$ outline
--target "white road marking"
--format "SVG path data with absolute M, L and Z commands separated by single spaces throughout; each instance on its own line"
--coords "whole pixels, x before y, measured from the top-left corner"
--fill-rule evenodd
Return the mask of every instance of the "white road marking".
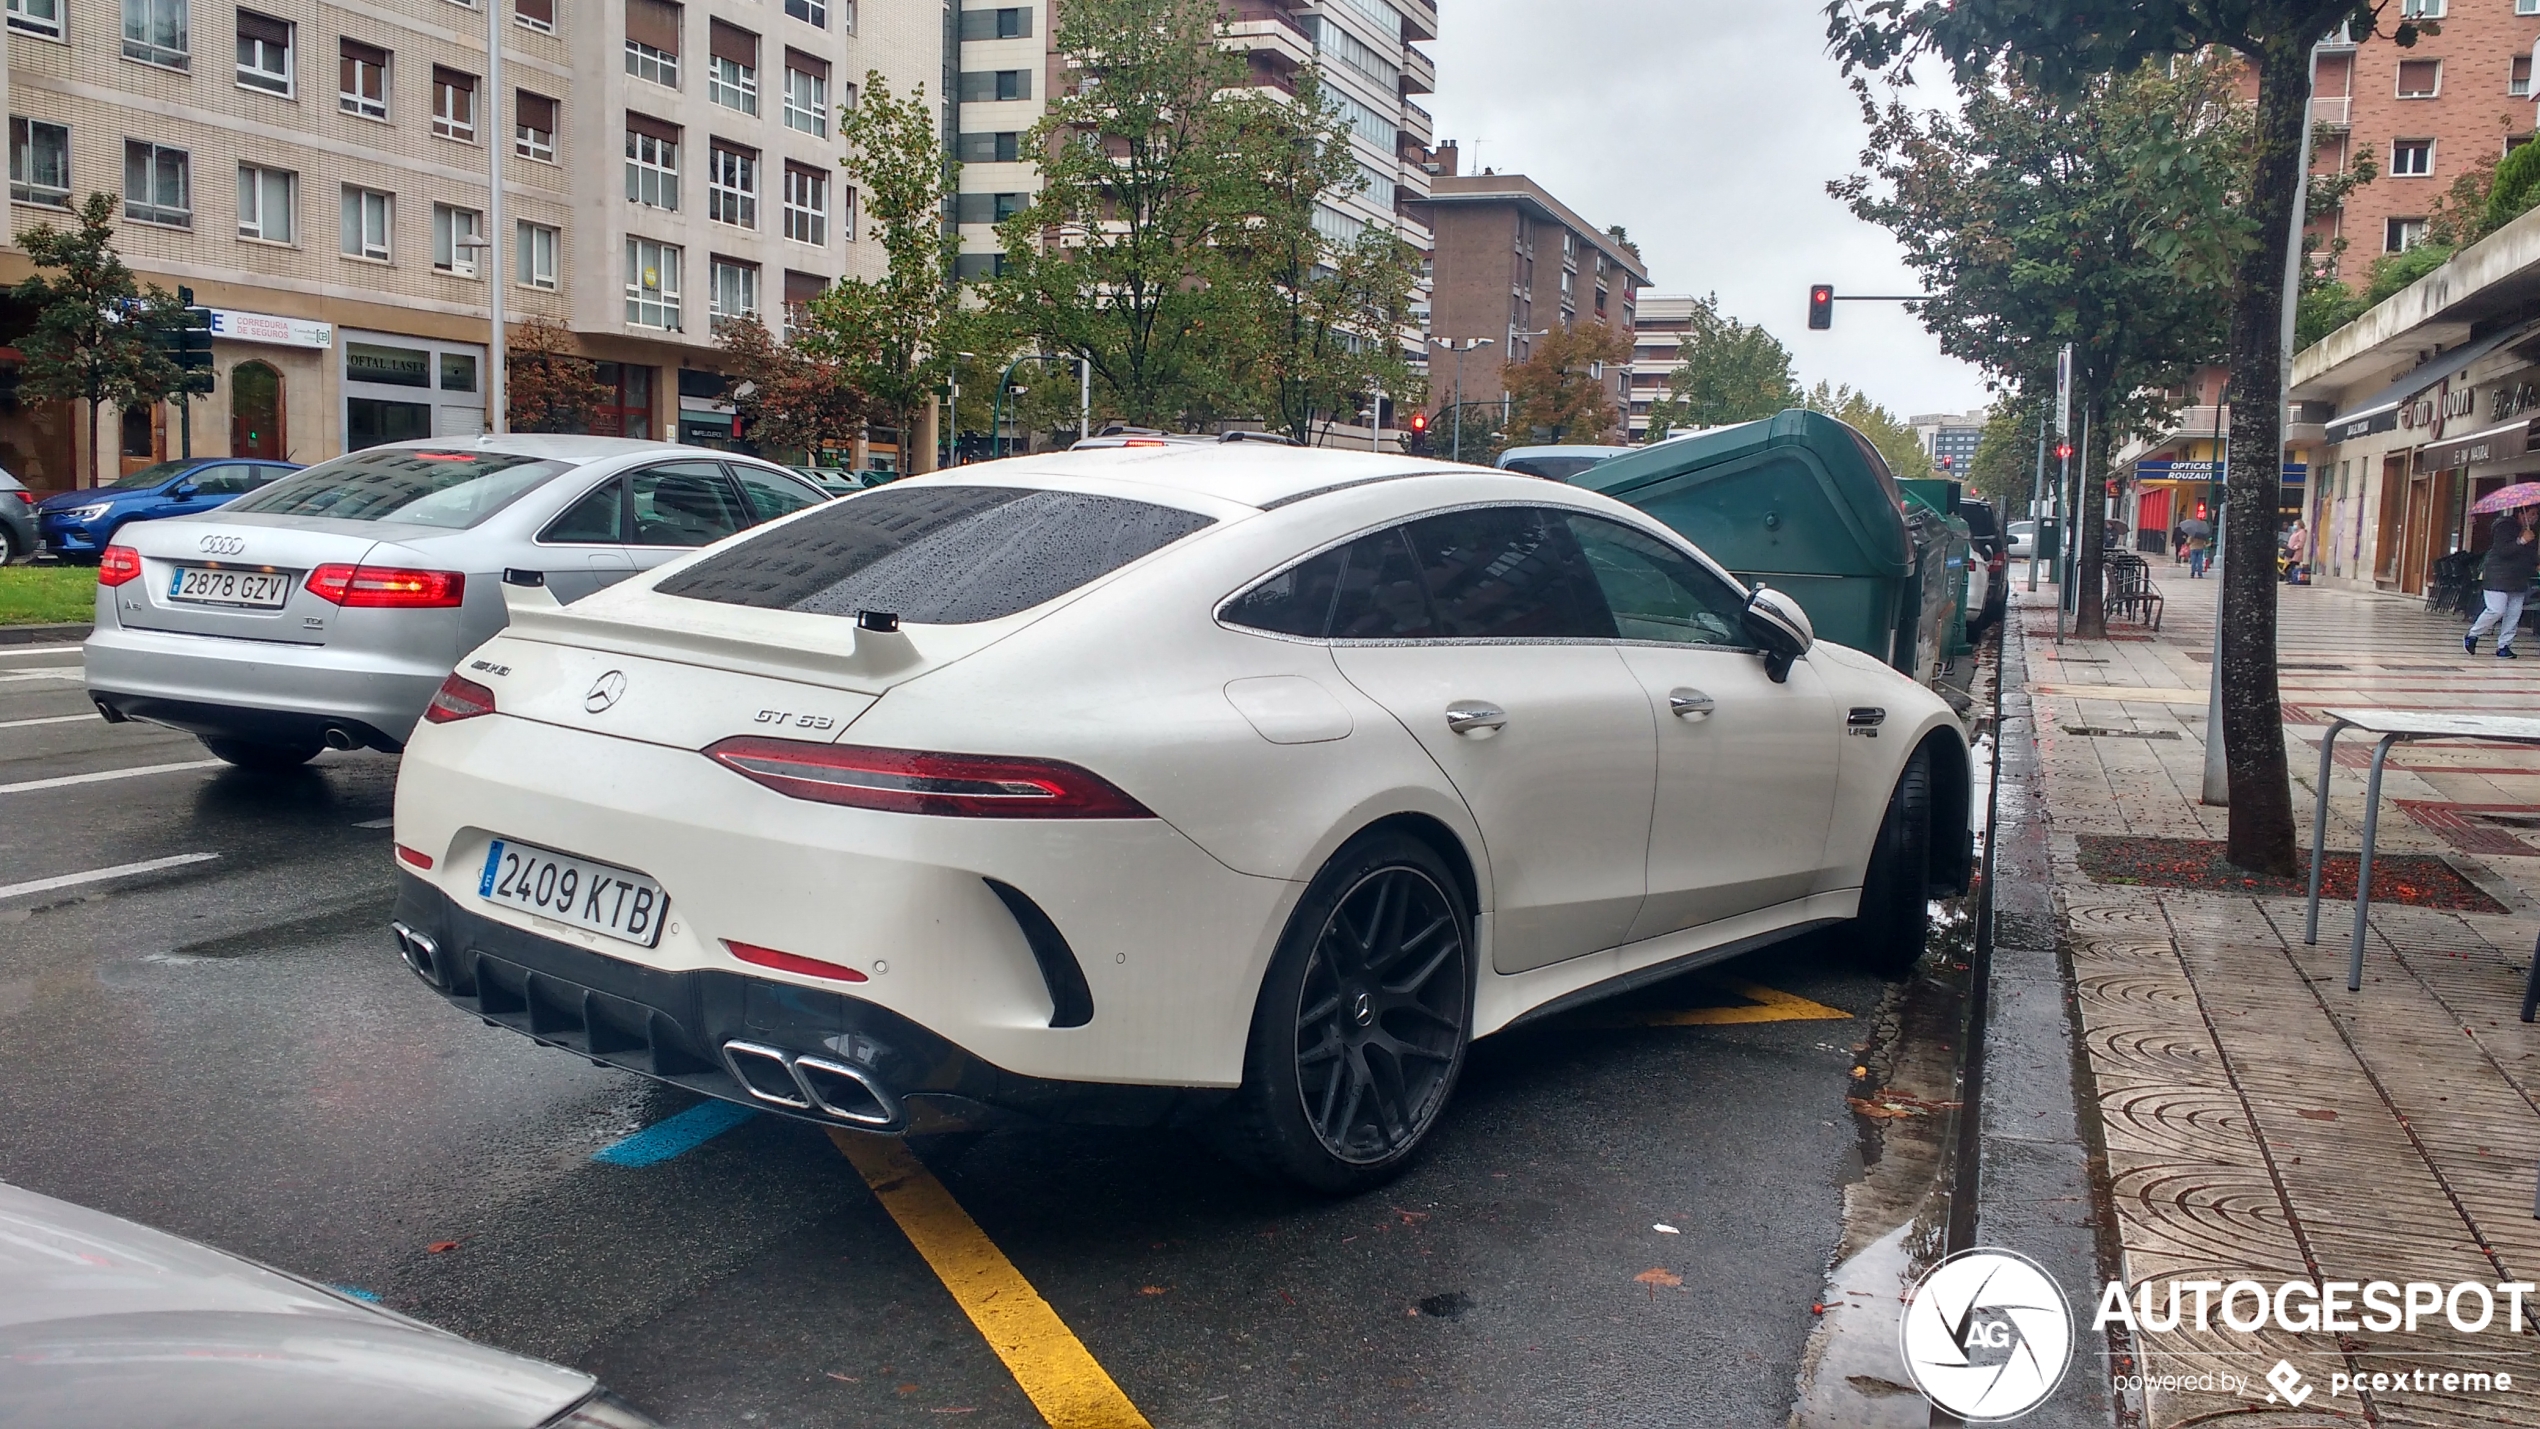
M 88 871 L 0 886 L 0 899 L 44 892 L 215 860 L 219 854 L 205 852 L 179 855 Z
M 89 722 L 104 723 L 102 717 L 92 712 L 81 714 L 0 721 L 0 729 L 6 729 L 79 722 Z
M 59 680 L 82 681 L 84 677 L 84 668 L 68 668 L 56 670 L 46 670 L 0 673 L 0 682 L 16 682 L 36 680 Z
M 384 817 L 355 823 L 352 827 L 363 829 L 387 829 L 393 827 L 393 817 Z
M 0 659 L 13 659 L 27 656 L 78 653 L 84 651 L 84 646 L 77 644 L 0 646 Z
M 0 785 L 0 795 L 54 789 L 149 775 L 223 767 L 224 761 L 212 759 L 117 769 Z

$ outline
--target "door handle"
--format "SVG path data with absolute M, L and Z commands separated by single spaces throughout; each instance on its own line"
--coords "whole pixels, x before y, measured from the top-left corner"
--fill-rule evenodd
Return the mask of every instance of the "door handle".
M 1679 718 L 1693 720 L 1708 716 L 1716 709 L 1716 701 L 1705 692 L 1689 687 L 1678 687 L 1669 692 L 1668 699 L 1671 712 Z
M 1484 701 L 1462 700 L 1450 704 L 1445 713 L 1450 732 L 1478 739 L 1490 737 L 1506 725 L 1508 717 L 1503 709 Z

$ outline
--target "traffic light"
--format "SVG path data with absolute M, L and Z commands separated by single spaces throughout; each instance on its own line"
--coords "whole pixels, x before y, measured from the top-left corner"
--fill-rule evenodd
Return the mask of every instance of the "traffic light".
M 206 394 L 214 389 L 214 360 L 210 310 L 193 305 L 193 293 L 190 287 L 181 287 L 177 294 L 184 307 L 179 324 L 158 334 L 157 340 L 172 363 L 186 374 L 185 391 Z
M 1815 284 L 1810 287 L 1808 305 L 1808 328 L 1821 330 L 1830 329 L 1834 291 L 1832 284 Z
M 2059 460 L 2068 459 L 2073 455 L 2074 449 L 2070 443 L 2059 443 L 2055 448 L 2055 454 Z
M 1409 419 L 1409 430 L 1416 435 L 1425 433 L 1429 427 L 1429 417 L 1425 411 L 1415 411 Z

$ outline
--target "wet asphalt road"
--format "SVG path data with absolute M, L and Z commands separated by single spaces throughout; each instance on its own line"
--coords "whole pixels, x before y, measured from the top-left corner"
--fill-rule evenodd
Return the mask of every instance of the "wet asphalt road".
M 207 759 L 191 739 L 147 726 L 50 719 L 85 714 L 75 655 L 0 645 L 0 888 L 148 860 L 217 855 L 160 871 L 0 899 L 0 1179 L 124 1215 L 346 1287 L 489 1342 L 582 1366 L 673 1425 L 1027 1425 L 1041 1422 L 1016 1382 L 840 1150 L 820 1130 L 765 1114 L 649 1167 L 596 1163 L 593 1154 L 694 1102 L 456 1014 L 400 966 L 387 939 L 393 757 L 335 753 L 286 778 L 188 768 L 31 791 L 24 782 Z M 1848 1075 L 1883 986 L 1815 943 L 1760 954 L 1721 970 L 1853 1016 L 1727 1025 L 1635 1025 L 1632 1017 L 1741 1000 L 1706 976 L 1479 1045 L 1430 1155 L 1393 1187 L 1352 1201 L 1321 1201 L 1244 1179 L 1181 1134 L 1043 1127 L 923 1149 L 948 1190 L 1153 1425 L 1765 1425 L 1781 1423 L 1837 1229 L 1839 1187 L 1860 1170 Z

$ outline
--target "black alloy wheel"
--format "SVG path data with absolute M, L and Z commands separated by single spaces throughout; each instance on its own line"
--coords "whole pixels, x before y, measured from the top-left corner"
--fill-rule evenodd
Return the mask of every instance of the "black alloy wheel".
M 1422 869 L 1396 865 L 1365 875 L 1334 907 L 1304 971 L 1295 1026 L 1295 1057 L 1302 1110 L 1330 1154 L 1355 1166 L 1381 1162 L 1404 1151 L 1426 1131 L 1443 1102 L 1464 1045 L 1468 983 L 1466 941 L 1456 910 L 1442 888 Z

